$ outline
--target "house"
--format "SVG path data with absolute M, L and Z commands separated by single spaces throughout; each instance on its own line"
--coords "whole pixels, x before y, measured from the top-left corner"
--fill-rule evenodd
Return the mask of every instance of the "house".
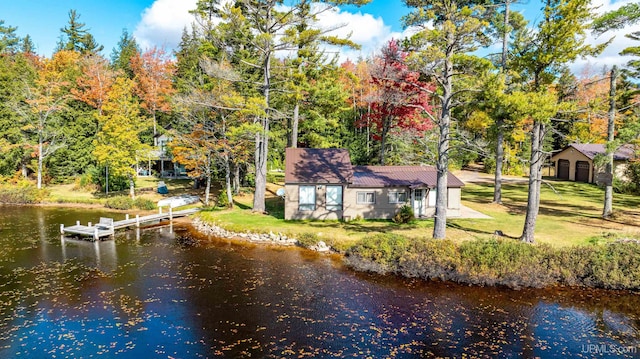
M 155 173 L 161 178 L 178 177 L 184 178 L 187 174 L 184 166 L 174 161 L 171 153 L 167 145 L 171 142 L 171 138 L 166 133 L 158 134 L 154 135 L 154 148 L 150 151 L 139 154 L 136 166 L 136 171 L 139 176 L 149 176 Z M 170 125 L 167 130 L 171 129 Z
M 404 204 L 412 206 L 417 217 L 430 217 L 434 215 L 437 177 L 435 168 L 431 166 L 353 166 L 348 151 L 344 149 L 324 149 L 286 148 L 285 184 L 285 219 L 316 219 L 349 220 L 357 218 L 374 219 L 391 219 Z M 462 181 L 448 173 L 448 215 L 455 216 L 460 215 Z
M 603 172 L 603 168 L 599 168 L 594 162 L 595 157 L 599 154 L 605 154 L 606 150 L 604 144 L 571 144 L 552 156 L 551 159 L 555 164 L 555 168 L 556 178 L 560 179 L 580 182 L 593 183 L 597 182 L 597 174 Z M 618 178 L 623 178 L 627 163 L 634 155 L 634 145 L 622 145 L 614 154 L 614 176 Z

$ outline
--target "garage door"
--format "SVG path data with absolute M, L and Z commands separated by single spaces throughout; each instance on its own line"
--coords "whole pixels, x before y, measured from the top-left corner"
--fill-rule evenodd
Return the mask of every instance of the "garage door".
M 577 161 L 576 164 L 576 181 L 579 182 L 590 182 L 589 180 L 589 176 L 590 168 L 589 163 L 585 161 Z
M 569 178 L 569 170 L 570 164 L 569 160 L 561 159 L 559 160 L 558 161 L 558 171 L 557 178 L 560 179 L 568 180 Z

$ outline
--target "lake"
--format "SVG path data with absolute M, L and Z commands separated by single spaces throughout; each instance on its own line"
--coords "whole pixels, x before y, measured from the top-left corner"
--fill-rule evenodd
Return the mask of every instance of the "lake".
M 93 210 L 0 206 L 0 358 L 28 357 L 35 358 L 121 357 L 126 358 L 240 358 L 244 357 L 289 358 L 320 357 L 386 358 L 461 357 L 640 357 L 640 295 L 626 292 L 572 289 L 520 290 L 474 287 L 449 283 L 415 281 L 354 272 L 344 266 L 339 256 L 323 255 L 296 248 L 283 248 L 198 237 L 186 224 L 116 233 L 115 239 L 96 242 L 61 238 L 58 225 L 94 221 L 105 215 L 121 220 L 125 215 Z

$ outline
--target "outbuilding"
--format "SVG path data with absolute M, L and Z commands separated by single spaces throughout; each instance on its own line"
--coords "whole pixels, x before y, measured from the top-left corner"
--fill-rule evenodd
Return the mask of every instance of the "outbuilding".
M 553 155 L 551 159 L 555 164 L 555 168 L 556 178 L 566 180 L 579 182 L 596 183 L 598 173 L 603 172 L 603 168 L 596 165 L 594 161 L 597 155 L 606 153 L 606 149 L 604 144 L 574 144 L 568 146 L 559 152 Z M 628 162 L 634 155 L 634 145 L 622 145 L 614 154 L 614 176 L 618 178 L 624 178 L 624 173 Z

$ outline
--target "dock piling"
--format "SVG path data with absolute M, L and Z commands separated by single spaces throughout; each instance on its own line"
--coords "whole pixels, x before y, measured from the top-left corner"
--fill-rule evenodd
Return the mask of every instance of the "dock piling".
M 136 227 L 138 228 L 140 227 L 140 223 L 139 216 L 140 215 L 136 214 Z
M 97 227 L 94 227 L 94 240 L 97 240 L 95 241 L 99 240 L 99 231 Z
M 64 224 L 61 224 L 60 227 L 60 233 L 63 234 L 64 234 Z
M 80 226 L 78 225 L 80 225 L 80 221 L 78 221 L 80 220 L 76 221 L 76 225 Z
M 126 214 L 125 216 L 125 220 L 129 220 L 129 214 Z
M 88 222 L 88 227 L 92 227 L 92 222 Z
M 172 207 L 169 207 L 169 220 L 172 221 L 173 213 L 172 211 Z

